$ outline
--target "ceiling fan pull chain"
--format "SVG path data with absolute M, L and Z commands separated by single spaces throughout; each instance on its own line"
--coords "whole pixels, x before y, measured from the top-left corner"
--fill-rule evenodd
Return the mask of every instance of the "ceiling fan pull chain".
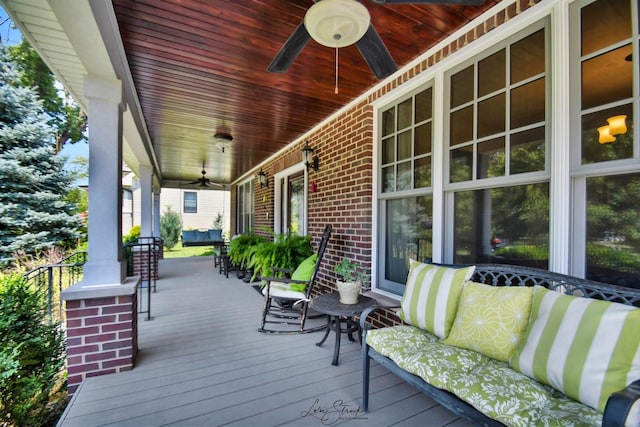
M 338 49 L 336 46 L 335 53 L 335 89 L 334 93 L 337 94 L 338 94 Z

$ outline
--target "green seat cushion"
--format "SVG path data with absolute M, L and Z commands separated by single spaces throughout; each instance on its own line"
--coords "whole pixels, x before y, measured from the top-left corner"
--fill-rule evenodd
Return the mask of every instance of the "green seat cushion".
M 530 320 L 523 341 L 510 361 L 512 367 L 528 376 L 562 391 L 568 396 L 602 412 L 611 393 L 621 390 L 633 381 L 640 378 L 640 309 L 621 304 L 562 294 L 536 285 L 534 289 Z
M 509 367 L 507 363 L 489 359 L 486 363 L 478 364 L 465 373 L 453 374 L 448 384 L 448 390 L 490 417 L 512 427 L 547 426 L 552 427 L 581 426 L 601 426 L 602 414 L 593 408 L 573 400 L 551 387 L 540 383 Z
M 291 279 L 293 280 L 309 282 L 313 274 L 317 261 L 317 255 L 318 254 L 314 253 L 303 261 L 295 270 L 291 275 Z M 296 291 L 300 292 L 304 292 L 308 284 L 306 283 L 290 283 L 290 289 Z
M 399 313 L 399 317 L 404 321 L 414 326 L 424 329 L 440 338 L 446 338 L 451 328 L 457 309 L 459 297 L 462 291 L 464 282 L 470 279 L 474 272 L 475 266 L 460 268 L 452 268 L 422 263 L 412 260 L 410 264 L 410 270 L 408 275 Z
M 406 371 L 418 376 L 431 385 L 453 393 L 480 411 L 508 426 L 517 427 L 525 427 L 542 425 L 559 427 L 572 426 L 595 426 L 601 424 L 602 414 L 596 410 L 567 397 L 553 388 L 542 384 L 510 368 L 507 363 L 498 361 L 480 353 L 467 349 L 446 345 L 434 335 L 408 324 L 368 331 L 366 341 L 377 352 L 389 358 Z
M 523 336 L 528 323 L 531 307 L 533 288 L 529 287 L 492 286 L 473 282 L 466 282 L 463 288 L 454 323 L 448 336 L 442 343 L 476 351 L 498 360 L 505 362 L 509 360 Z
M 367 332 L 366 339 L 366 343 L 379 353 L 388 357 L 394 353 L 401 351 L 411 352 L 420 350 L 427 344 L 439 340 L 436 336 L 416 327 L 408 325 L 396 325 L 396 326 L 374 329 Z

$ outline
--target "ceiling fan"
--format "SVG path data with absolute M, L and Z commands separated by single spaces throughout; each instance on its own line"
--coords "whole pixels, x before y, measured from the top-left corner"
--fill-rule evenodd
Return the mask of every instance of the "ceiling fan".
M 370 16 L 366 7 L 357 0 L 314 0 L 316 3 L 308 9 L 303 20 L 282 47 L 266 70 L 275 73 L 284 73 L 294 61 L 311 38 L 324 46 L 336 48 L 348 46 L 355 43 L 358 49 L 372 71 L 379 80 L 397 71 L 397 66 L 379 35 L 370 22 Z M 485 0 L 369 0 L 374 3 L 383 5 L 404 4 L 443 4 L 466 5 L 481 5 Z
M 206 177 L 206 171 L 204 167 L 204 163 L 203 162 L 203 167 L 201 171 L 202 177 L 201 177 L 195 181 L 190 182 L 185 184 L 188 185 L 193 185 L 198 184 L 198 187 L 207 188 L 211 186 L 220 187 L 218 188 L 223 188 L 223 185 L 215 183 L 212 183 L 209 178 Z

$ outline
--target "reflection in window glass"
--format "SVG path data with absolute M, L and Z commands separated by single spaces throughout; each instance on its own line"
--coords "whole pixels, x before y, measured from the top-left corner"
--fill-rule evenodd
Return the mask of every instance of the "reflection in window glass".
M 431 143 L 432 131 L 432 127 L 431 122 L 426 123 L 426 124 L 419 126 L 415 129 L 414 154 L 416 156 L 430 153 L 432 149 Z
M 397 130 L 399 131 L 411 126 L 413 117 L 413 110 L 412 99 L 410 98 L 403 102 L 398 105 L 398 123 Z
M 381 173 L 382 192 L 384 193 L 391 192 L 395 190 L 395 170 L 394 166 L 391 166 L 382 168 Z
M 509 148 L 531 142 L 519 140 L 517 131 L 535 126 L 543 127 L 547 118 L 546 110 L 547 102 L 546 71 L 548 67 L 545 48 L 546 33 L 544 28 L 505 42 L 506 47 L 486 57 L 479 57 L 468 67 L 450 75 L 448 146 L 450 151 L 448 184 L 487 179 L 523 172 L 527 169 L 518 166 L 525 153 L 516 153 L 515 168 L 508 168 L 510 155 L 515 154 Z M 474 74 L 470 69 L 475 70 L 477 87 L 465 88 L 465 93 L 474 94 L 469 102 L 456 107 L 461 94 L 456 94 L 458 82 L 467 83 L 468 76 Z M 534 170 L 544 170 L 546 163 L 544 159 L 528 167 Z M 545 155 L 545 149 L 535 152 Z M 512 135 L 517 140 L 511 141 Z
M 541 183 L 518 186 L 455 192 L 454 215 L 454 263 L 500 263 L 530 266 L 548 269 L 549 245 L 549 183 Z
M 478 72 L 478 96 L 482 97 L 505 87 L 506 80 L 505 73 L 505 50 L 503 49 L 478 62 Z
M 582 55 L 587 55 L 607 46 L 626 39 L 631 36 L 631 30 L 632 26 L 631 21 L 630 4 L 629 0 L 607 0 L 605 1 L 596 1 L 586 6 L 581 9 L 581 27 Z
M 432 196 L 423 196 L 388 200 L 384 202 L 386 206 L 385 243 L 385 257 L 384 261 L 385 271 L 384 278 L 389 281 L 404 285 L 408 272 L 409 259 L 424 261 L 430 261 L 432 256 Z
M 395 161 L 395 146 L 393 138 L 388 138 L 382 141 L 382 164 L 388 164 Z
M 300 174 L 291 178 L 289 182 L 288 211 L 289 223 L 288 230 L 295 234 L 300 235 L 303 229 L 303 225 L 302 222 L 304 218 L 305 205 L 304 198 L 304 175 Z
M 477 137 L 479 138 L 496 134 L 505 131 L 505 95 L 504 93 L 479 102 L 478 107 L 478 132 Z
M 382 135 L 387 136 L 393 134 L 395 130 L 395 109 L 391 108 L 391 109 L 384 111 L 382 115 Z
M 426 120 L 431 119 L 432 115 L 432 105 L 431 101 L 432 97 L 432 90 L 433 89 L 429 88 L 415 95 L 415 122 L 416 124 Z
M 254 211 L 253 196 L 254 198 L 252 181 L 248 181 L 238 186 L 237 205 L 237 233 L 245 233 L 253 228 L 253 219 Z
M 620 285 L 640 288 L 640 221 L 640 173 L 626 175 L 594 177 L 587 179 L 587 205 L 586 210 L 587 224 L 586 231 L 587 235 L 586 256 L 586 277 L 593 280 Z
M 632 48 L 630 44 L 617 49 L 613 50 L 582 62 L 582 108 L 586 109 L 628 98 L 632 96 L 633 66 L 632 62 L 625 60 L 632 52 Z
M 530 82 L 512 90 L 511 95 L 511 110 L 510 119 L 511 123 L 510 128 L 514 129 L 528 125 L 544 122 L 545 118 L 545 79 L 541 78 L 532 82 Z
M 515 43 L 511 47 L 510 52 L 511 60 L 510 64 L 511 72 L 511 83 L 514 84 L 539 74 L 544 73 L 545 69 L 545 55 L 544 34 L 544 30 L 539 30 L 531 35 Z
M 631 158 L 633 154 L 633 128 L 632 113 L 633 109 L 631 104 L 623 106 L 609 109 L 582 116 L 582 163 L 585 164 L 622 159 Z M 605 143 L 606 139 L 600 137 L 598 128 L 609 125 L 607 119 L 612 117 L 626 115 L 624 128 L 625 132 L 614 136 L 615 140 Z
M 379 221 L 376 225 L 378 230 L 380 254 L 374 265 L 377 270 L 377 282 L 373 286 L 401 295 L 406 279 L 409 257 L 431 257 L 431 223 L 432 199 L 431 195 L 433 106 L 432 88 L 417 90 L 400 100 L 386 111 L 394 110 L 397 114 L 395 130 L 380 139 L 381 161 L 379 172 L 380 181 L 379 206 Z
M 473 146 L 469 145 L 455 150 L 451 150 L 450 169 L 451 182 L 461 182 L 470 180 L 472 176 L 473 164 Z
M 397 184 L 396 191 L 408 190 L 412 188 L 412 161 L 406 161 L 397 165 Z
M 455 145 L 473 140 L 473 128 L 474 124 L 473 117 L 473 111 L 472 107 L 467 107 L 450 114 L 450 145 Z
M 478 178 L 485 178 L 496 177 L 505 175 L 505 145 L 504 138 L 497 138 L 492 140 L 482 142 L 478 144 Z
M 545 170 L 545 128 L 541 127 L 517 133 L 511 136 L 510 153 L 510 174 L 515 174 Z
M 431 187 L 431 156 L 427 156 L 422 158 L 416 159 L 414 165 L 414 187 L 417 188 Z
M 407 159 L 412 156 L 412 138 L 411 131 L 407 131 L 398 135 L 398 150 L 397 157 L 398 161 L 401 161 Z
M 474 96 L 474 67 L 470 66 L 451 77 L 451 108 L 454 108 L 473 100 Z

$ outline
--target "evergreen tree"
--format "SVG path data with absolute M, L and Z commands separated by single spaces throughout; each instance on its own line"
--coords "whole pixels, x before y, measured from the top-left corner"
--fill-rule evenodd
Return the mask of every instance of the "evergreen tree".
M 167 209 L 160 219 L 160 233 L 163 240 L 163 246 L 170 250 L 178 243 L 182 227 L 180 216 L 176 212 L 172 212 L 171 208 L 167 208 Z
M 4 46 L 0 46 L 0 258 L 10 257 L 19 249 L 31 254 L 53 246 L 68 243 L 79 237 L 80 219 L 74 215 L 74 205 L 64 200 L 74 178 L 63 171 L 64 159 L 54 155 L 54 130 L 48 123 L 49 118 L 43 111 L 42 104 L 32 87 L 20 87 L 19 78 L 15 65 L 10 59 Z

